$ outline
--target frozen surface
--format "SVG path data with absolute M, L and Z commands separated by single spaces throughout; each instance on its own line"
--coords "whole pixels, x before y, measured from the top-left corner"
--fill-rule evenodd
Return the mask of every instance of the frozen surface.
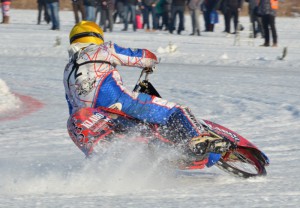
M 180 36 L 161 31 L 150 33 L 142 31 L 121 33 L 122 25 L 115 25 L 115 32 L 105 34 L 105 38 L 126 47 L 139 48 L 147 48 L 155 52 L 162 59 L 157 71 L 151 76 L 151 80 L 164 98 L 189 106 L 197 117 L 212 120 L 236 131 L 250 140 L 265 152 L 271 160 L 267 177 L 244 180 L 232 177 L 214 167 L 194 173 L 171 172 L 155 164 L 148 163 L 141 147 L 124 153 L 124 157 L 117 161 L 110 159 L 95 161 L 86 160 L 84 156 L 69 138 L 65 128 L 68 113 L 62 80 L 64 66 L 67 62 L 68 33 L 73 24 L 73 14 L 69 12 L 60 12 L 61 22 L 61 31 L 51 31 L 49 25 L 36 25 L 36 11 L 11 10 L 12 23 L 8 25 L 0 25 L 0 142 L 1 146 L 0 159 L 0 207 L 129 207 L 133 208 L 166 207 L 298 207 L 300 202 L 299 176 L 300 142 L 299 138 L 300 132 L 300 18 L 276 18 L 280 46 L 276 48 L 264 48 L 257 46 L 264 42 L 261 38 L 255 39 L 255 47 L 241 41 L 241 46 L 233 46 L 234 37 L 226 37 L 222 32 L 224 23 L 218 24 L 215 33 L 202 33 L 201 37 L 190 37 L 190 16 L 186 17 L 186 31 Z M 30 114 L 21 114 L 27 110 L 20 99 L 20 95 L 31 97 L 43 103 L 43 107 Z M 120 71 L 127 86 L 132 89 L 141 70 L 121 67 Z M 289 53 L 284 61 L 276 60 L 286 45 Z M 248 28 L 248 17 L 243 17 L 240 21 Z M 243 31 L 242 40 L 247 40 L 248 33 Z M 18 115 L 16 119 L 9 119 L 14 114 Z

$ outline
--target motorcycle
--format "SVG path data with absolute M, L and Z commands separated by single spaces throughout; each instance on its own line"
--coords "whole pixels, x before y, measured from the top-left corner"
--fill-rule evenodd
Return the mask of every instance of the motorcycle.
M 182 143 L 173 141 L 180 141 L 178 130 L 181 129 L 177 127 L 170 129 L 163 128 L 157 124 L 153 124 L 144 122 L 131 117 L 119 110 L 117 104 L 108 108 L 103 107 L 93 108 L 83 108 L 71 115 L 67 125 L 69 134 L 74 143 L 84 152 L 87 157 L 91 157 L 95 152 L 96 146 L 104 146 L 111 143 L 116 140 L 125 140 L 129 142 L 137 142 L 147 144 L 149 149 L 154 153 L 162 148 L 177 149 L 184 153 L 186 153 Z M 230 145 L 225 152 L 219 153 L 208 153 L 200 159 L 191 154 L 186 154 L 181 158 L 174 161 L 168 161 L 174 167 L 180 170 L 198 170 L 207 167 L 215 166 L 228 173 L 238 177 L 245 178 L 260 176 L 264 176 L 267 174 L 266 169 L 270 162 L 267 156 L 257 147 L 245 138 L 233 131 L 223 126 L 208 120 L 203 119 L 199 121 L 208 136 L 227 142 Z M 135 86 L 133 91 L 161 97 L 160 95 L 148 79 L 150 73 L 144 69 L 141 74 Z

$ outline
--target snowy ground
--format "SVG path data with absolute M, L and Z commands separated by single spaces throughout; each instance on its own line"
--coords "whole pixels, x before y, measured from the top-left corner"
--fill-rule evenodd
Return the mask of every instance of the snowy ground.
M 122 25 L 115 25 L 115 32 L 105 34 L 105 38 L 124 46 L 147 48 L 154 51 L 162 58 L 158 71 L 150 77 L 164 98 L 189 106 L 198 117 L 214 121 L 235 130 L 253 142 L 269 156 L 271 164 L 267 169 L 268 173 L 267 177 L 244 180 L 232 177 L 214 167 L 190 175 L 165 171 L 153 164 L 145 166 L 139 149 L 124 154 L 123 162 L 116 167 L 114 161 L 108 159 L 105 163 L 97 161 L 88 161 L 72 142 L 66 132 L 67 109 L 62 81 L 63 70 L 67 61 L 68 33 L 73 23 L 73 14 L 69 12 L 61 12 L 61 31 L 49 31 L 50 25 L 36 25 L 36 11 L 11 10 L 12 23 L 8 25 L 0 25 L 0 142 L 2 149 L 0 153 L 0 207 L 131 207 L 135 208 L 164 207 L 299 207 L 300 199 L 299 152 L 300 118 L 300 18 L 276 18 L 279 40 L 279 48 L 264 48 L 257 46 L 264 42 L 261 38 L 256 39 L 254 47 L 245 42 L 241 42 L 241 46 L 233 46 L 234 37 L 226 37 L 222 32 L 224 23 L 218 24 L 215 33 L 202 33 L 201 37 L 190 37 L 190 18 L 186 17 L 186 30 L 181 36 L 171 35 L 166 32 L 145 33 L 144 31 L 121 33 Z M 124 82 L 129 88 L 133 88 L 139 74 L 139 69 L 120 69 Z M 284 61 L 277 60 L 284 46 L 288 46 L 288 55 Z M 170 43 L 177 45 L 177 50 L 173 53 L 162 53 Z M 240 20 L 248 29 L 248 18 L 244 17 Z M 241 40 L 246 40 L 247 32 L 243 32 Z

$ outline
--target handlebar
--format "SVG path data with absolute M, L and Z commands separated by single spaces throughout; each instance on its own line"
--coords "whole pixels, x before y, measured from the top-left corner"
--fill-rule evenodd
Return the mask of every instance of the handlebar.
M 161 96 L 154 87 L 148 80 L 148 76 L 153 72 L 153 68 L 152 67 L 149 71 L 149 68 L 144 68 L 142 71 L 140 76 L 133 90 L 133 92 L 141 92 L 149 95 L 154 96 L 161 98 Z M 142 78 L 145 73 L 145 76 L 143 80 L 142 79 Z
M 145 73 L 145 78 L 143 80 L 149 81 L 148 80 L 149 73 L 150 75 L 153 71 L 153 70 L 152 68 L 152 72 L 148 69 L 150 68 L 145 67 L 147 68 L 143 68 L 143 70 L 142 70 L 138 80 L 133 90 L 133 92 L 138 92 L 138 91 L 140 87 L 140 83 L 142 83 L 142 78 Z

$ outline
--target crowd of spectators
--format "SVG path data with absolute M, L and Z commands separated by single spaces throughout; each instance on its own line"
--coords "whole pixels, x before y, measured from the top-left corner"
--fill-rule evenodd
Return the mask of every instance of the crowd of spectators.
M 227 34 L 236 34 L 238 30 L 244 29 L 239 22 L 239 16 L 244 4 L 242 3 L 247 2 L 249 6 L 249 12 L 250 22 L 253 26 L 254 39 L 259 34 L 265 39 L 265 43 L 261 46 L 270 46 L 269 29 L 272 32 L 273 46 L 277 46 L 277 36 L 275 24 L 276 11 L 278 8 L 278 0 L 70 0 L 74 14 L 74 23 L 84 20 L 94 21 L 106 31 L 113 32 L 113 24 L 120 23 L 124 25 L 122 31 L 142 29 L 148 32 L 153 32 L 157 30 L 164 30 L 173 34 L 175 30 L 179 36 L 185 29 L 185 12 L 189 11 L 191 18 L 192 35 L 201 36 L 200 14 L 203 13 L 204 25 L 203 32 L 214 32 L 214 25 L 218 23 L 220 14 L 224 16 L 224 32 Z M 59 12 L 60 0 L 37 0 L 38 8 L 38 15 L 37 24 L 41 24 L 42 18 L 48 24 L 52 24 L 51 30 L 60 30 Z M 2 6 L 3 19 L 2 23 L 9 23 L 9 6 L 12 0 L 1 0 Z M 233 22 L 233 27 L 230 26 Z

